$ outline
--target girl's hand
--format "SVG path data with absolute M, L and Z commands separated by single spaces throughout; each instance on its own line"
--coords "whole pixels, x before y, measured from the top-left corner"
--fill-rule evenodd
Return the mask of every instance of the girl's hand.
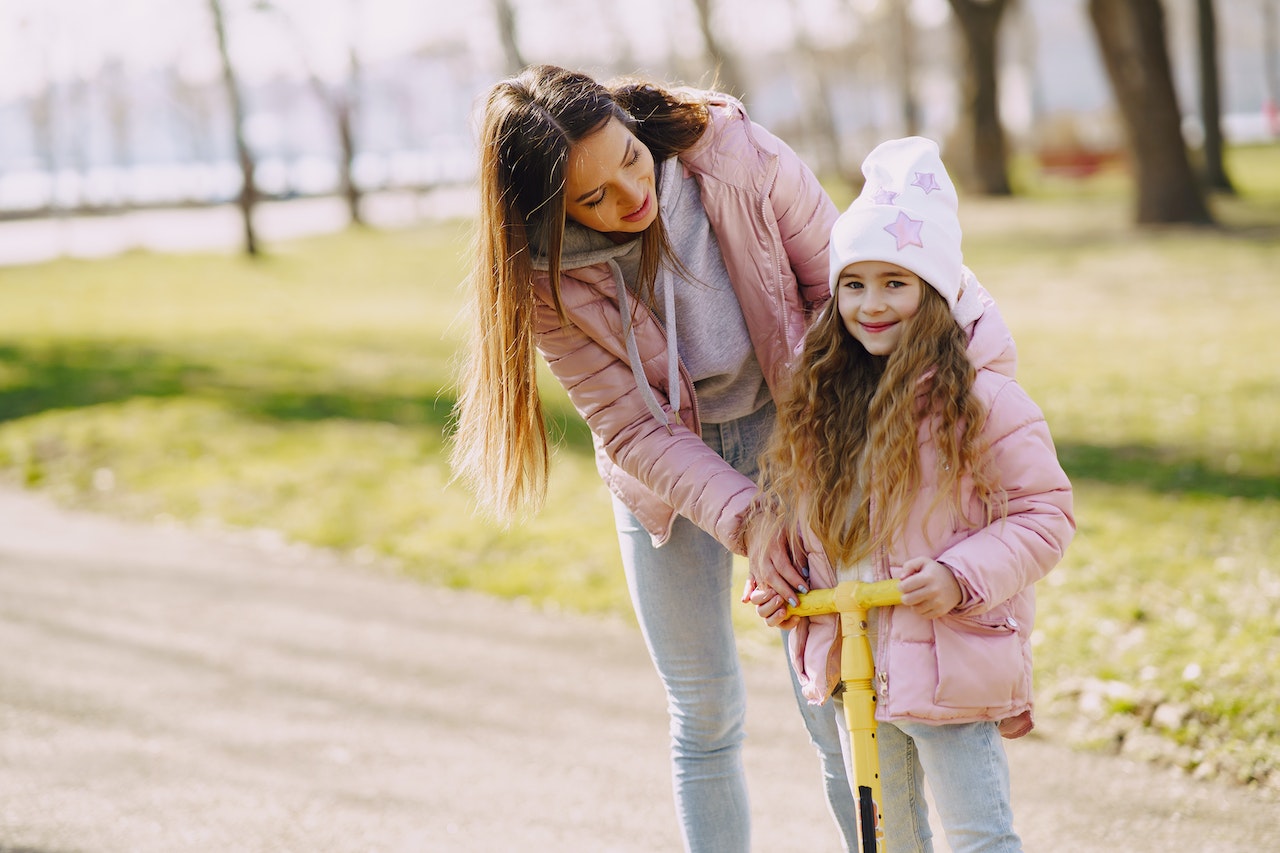
M 900 586 L 902 594 L 902 604 L 925 618 L 935 619 L 948 613 L 961 603 L 963 595 L 959 582 L 947 566 L 934 560 L 923 558 L 914 558 L 904 563 Z
M 761 587 L 751 589 L 748 597 L 750 603 L 756 606 L 757 615 L 764 619 L 770 627 L 786 629 L 794 628 L 799 622 L 800 616 L 788 616 L 787 605 L 781 596 L 769 589 Z

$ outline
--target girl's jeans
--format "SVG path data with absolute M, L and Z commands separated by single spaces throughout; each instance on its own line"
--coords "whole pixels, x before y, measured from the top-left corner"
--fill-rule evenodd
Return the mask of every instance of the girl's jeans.
M 676 805 L 686 851 L 744 853 L 750 849 L 750 818 L 742 755 L 746 696 L 729 612 L 740 591 L 733 590 L 732 553 L 686 518 L 677 516 L 670 540 L 658 549 L 633 515 L 615 498 L 615 511 L 624 567 L 633 604 L 646 644 L 666 692 L 671 723 L 673 781 Z M 828 803 L 849 849 L 856 850 L 856 816 L 844 767 L 833 702 L 815 708 L 802 699 L 792 674 L 793 686 L 811 739 L 819 753 Z M 703 425 L 704 441 L 741 472 L 755 478 L 758 457 L 774 421 L 774 406 L 768 405 L 755 414 L 729 423 Z
M 995 722 L 934 725 L 908 721 L 891 723 L 879 722 L 876 730 L 882 790 L 882 819 L 887 853 L 932 853 L 933 849 L 924 785 L 926 777 L 941 820 L 944 833 L 953 853 L 1022 853 L 1021 840 L 1014 830 L 1010 796 L 1010 780 L 1006 756 Z M 841 717 L 840 726 L 843 735 L 846 727 Z M 842 709 L 840 701 L 828 703 Z

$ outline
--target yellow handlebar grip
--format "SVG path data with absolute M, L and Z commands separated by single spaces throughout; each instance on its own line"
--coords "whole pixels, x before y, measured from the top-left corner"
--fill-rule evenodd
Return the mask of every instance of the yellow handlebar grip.
M 817 589 L 805 594 L 798 595 L 797 606 L 788 608 L 788 614 L 798 616 L 811 616 L 838 612 L 835 599 L 836 589 Z
M 856 610 L 865 610 L 871 607 L 889 606 L 902 602 L 898 579 L 891 579 L 872 583 L 853 581 L 844 582 L 832 589 L 817 589 L 798 597 L 797 606 L 788 608 L 789 615 L 808 616 Z
M 854 596 L 856 602 L 865 608 L 895 605 L 901 603 L 902 596 L 898 579 L 859 584 Z

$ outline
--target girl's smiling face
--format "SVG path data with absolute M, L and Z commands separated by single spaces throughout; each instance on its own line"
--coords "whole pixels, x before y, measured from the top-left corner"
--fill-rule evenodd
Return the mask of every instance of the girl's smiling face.
M 836 291 L 837 309 L 846 330 L 873 356 L 887 356 L 895 350 L 903 335 L 903 324 L 918 312 L 925 282 L 916 275 L 897 265 L 881 261 L 859 261 L 846 266 L 838 278 Z
M 572 146 L 566 166 L 566 213 L 569 218 L 588 228 L 606 233 L 620 241 L 643 232 L 658 216 L 653 157 L 647 147 L 617 118 L 611 118 L 607 123 Z

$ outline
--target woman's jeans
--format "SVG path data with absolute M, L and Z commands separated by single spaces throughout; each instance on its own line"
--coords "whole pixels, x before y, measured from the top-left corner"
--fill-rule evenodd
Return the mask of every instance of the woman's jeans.
M 671 722 L 673 781 L 676 805 L 686 851 L 744 853 L 750 849 L 750 817 L 742 755 L 746 695 L 729 613 L 740 592 L 733 589 L 731 552 L 683 516 L 677 516 L 669 542 L 655 549 L 649 535 L 617 498 L 614 503 L 624 568 L 637 617 L 652 659 L 666 691 Z M 832 703 L 816 708 L 802 699 L 792 673 L 793 686 L 808 732 L 820 756 L 828 803 L 849 848 L 856 850 L 856 821 Z M 704 425 L 703 440 L 741 472 L 755 478 L 758 458 L 774 422 L 774 406 L 768 405 L 755 414 L 729 423 Z
M 932 725 L 920 722 L 900 721 L 893 723 L 878 722 L 876 731 L 882 791 L 881 811 L 886 853 L 932 853 L 933 847 L 924 787 L 927 778 L 947 841 L 953 853 L 1022 853 L 1021 840 L 1014 830 L 1010 796 L 1010 780 L 1006 754 L 995 722 Z M 841 718 L 842 741 L 849 752 L 844 723 Z M 840 701 L 829 703 L 842 709 Z

